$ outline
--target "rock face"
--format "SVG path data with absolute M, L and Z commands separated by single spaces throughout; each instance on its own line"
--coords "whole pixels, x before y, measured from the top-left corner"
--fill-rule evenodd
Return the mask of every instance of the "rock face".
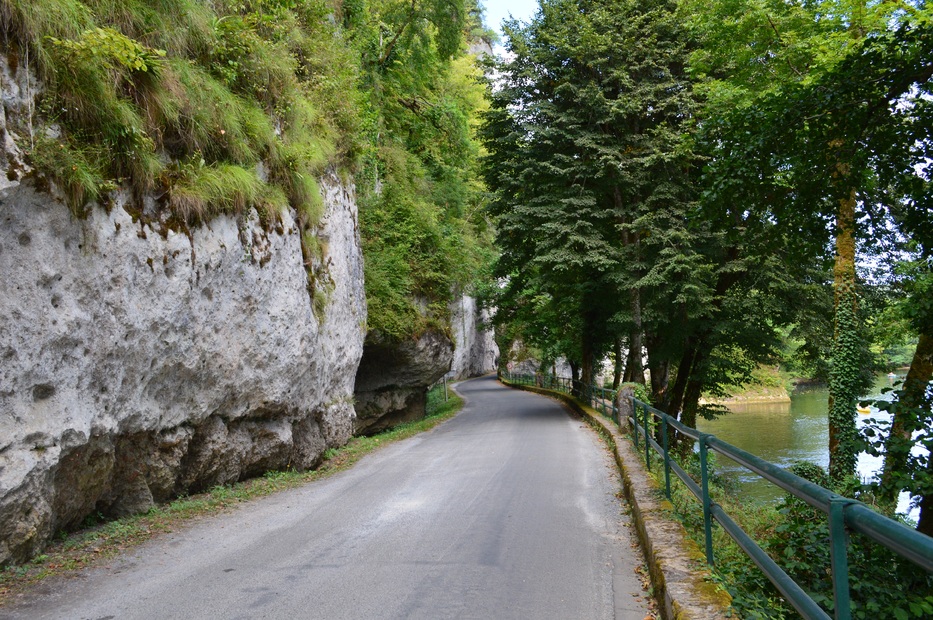
M 0 189 L 0 441 L 0 563 L 27 558 L 58 530 L 75 526 L 92 510 L 118 516 L 136 512 L 182 492 L 200 490 L 278 468 L 315 466 L 327 447 L 345 444 L 354 429 L 353 382 L 362 352 L 366 311 L 355 197 L 333 177 L 322 181 L 326 212 L 317 234 L 326 243 L 330 293 L 322 317 L 314 316 L 297 228 L 288 213 L 274 231 L 263 228 L 254 213 L 243 218 L 222 217 L 183 233 L 132 218 L 119 198 L 109 211 L 96 206 L 85 220 L 76 220 L 62 204 L 22 183 Z
M 520 375 L 533 375 L 539 373 L 565 378 L 573 378 L 572 369 L 568 361 L 562 357 L 557 359 L 546 367 L 542 367 L 541 362 L 530 354 L 524 343 L 517 341 L 512 343 L 509 354 L 510 359 L 506 365 L 509 372 Z
M 475 298 L 463 294 L 450 304 L 451 325 L 455 346 L 450 374 L 453 379 L 457 380 L 484 375 L 495 371 L 499 353 L 492 330 L 488 327 L 490 318 L 488 311 L 479 309 Z
M 356 378 L 355 397 L 356 420 L 355 429 L 356 434 L 373 434 L 402 423 L 424 418 L 427 389 L 447 374 L 455 380 L 482 375 L 495 370 L 498 350 L 491 331 L 484 328 L 485 317 L 479 312 L 475 298 L 461 295 L 450 304 L 451 330 L 453 341 L 446 335 L 438 331 L 429 331 L 417 338 L 400 342 L 385 341 L 371 334 L 367 340 Z
M 429 331 L 415 339 L 398 342 L 383 341 L 372 336 L 367 340 L 356 376 L 355 399 L 356 418 L 355 429 L 356 434 L 373 434 L 390 427 L 425 417 L 426 389 L 444 376 L 450 368 L 453 355 L 453 342 L 444 334 L 437 331 Z

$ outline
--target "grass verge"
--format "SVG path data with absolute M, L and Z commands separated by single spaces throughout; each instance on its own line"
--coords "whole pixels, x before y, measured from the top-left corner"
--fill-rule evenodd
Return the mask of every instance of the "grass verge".
M 443 385 L 429 391 L 426 418 L 402 425 L 370 437 L 354 437 L 342 448 L 326 450 L 324 462 L 316 469 L 308 471 L 272 471 L 263 476 L 229 485 L 218 486 L 204 493 L 181 497 L 167 504 L 153 507 L 148 512 L 102 523 L 89 522 L 89 527 L 61 536 L 41 555 L 24 565 L 7 567 L 0 572 L 0 607 L 7 603 L 30 587 L 49 577 L 62 576 L 103 563 L 119 554 L 156 536 L 176 530 L 199 518 L 214 515 L 243 503 L 287 489 L 294 488 L 322 479 L 349 468 L 365 456 L 384 446 L 424 432 L 453 417 L 463 407 L 463 400 L 454 393 L 445 402 Z

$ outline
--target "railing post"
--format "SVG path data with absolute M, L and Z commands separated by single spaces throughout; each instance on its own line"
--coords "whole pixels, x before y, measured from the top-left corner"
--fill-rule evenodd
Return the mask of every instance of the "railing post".
M 665 493 L 668 500 L 671 500 L 670 459 L 668 443 L 667 420 L 666 416 L 662 416 L 661 420 L 662 432 L 662 442 L 664 461 L 665 485 Z
M 645 449 L 646 465 L 649 472 L 651 468 L 650 454 L 651 448 L 649 437 L 649 410 L 647 404 L 643 404 L 644 422 L 644 431 Z
M 831 564 L 836 620 L 851 620 L 850 597 L 848 578 L 848 562 L 847 558 L 848 534 L 846 529 L 844 512 L 847 505 L 854 503 L 854 500 L 838 496 L 830 499 L 829 510 L 829 519 Z
M 699 433 L 699 449 L 701 472 L 701 481 L 704 521 L 704 526 L 705 540 L 707 563 L 712 566 L 714 562 L 712 543 L 712 531 L 711 500 L 709 492 L 708 452 L 707 443 L 708 434 L 703 433 Z

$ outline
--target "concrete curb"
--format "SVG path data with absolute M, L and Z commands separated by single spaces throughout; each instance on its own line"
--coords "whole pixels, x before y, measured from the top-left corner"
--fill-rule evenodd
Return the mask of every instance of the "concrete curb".
M 596 411 L 564 393 L 530 386 L 517 385 L 502 381 L 504 385 L 556 398 L 607 437 L 622 478 L 624 492 L 631 508 L 632 516 L 663 617 L 667 620 L 718 620 L 727 618 L 731 600 L 728 594 L 706 578 L 710 573 L 705 564 L 705 554 L 688 536 L 683 526 L 671 516 L 672 506 L 647 472 L 641 456 L 636 451 L 630 439 L 622 434 L 613 422 L 604 418 Z

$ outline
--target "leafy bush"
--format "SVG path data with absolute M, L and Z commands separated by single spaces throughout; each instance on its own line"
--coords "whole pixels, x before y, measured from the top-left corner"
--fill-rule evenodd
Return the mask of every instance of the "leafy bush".
M 860 535 L 854 533 L 850 539 L 848 556 L 850 593 L 852 601 L 852 618 L 864 620 L 878 618 L 880 612 L 891 618 L 923 618 L 933 616 L 933 576 L 926 574 L 906 559 Z M 777 509 L 784 519 L 768 543 L 768 549 L 790 576 L 822 606 L 832 613 L 834 606 L 830 567 L 828 519 L 826 515 L 793 496 L 787 496 Z M 817 466 L 809 463 L 798 463 L 791 467 L 792 472 L 821 486 L 831 488 L 831 481 L 827 473 Z
M 750 505 L 737 496 L 728 481 L 717 476 L 714 458 L 710 464 L 712 497 L 813 599 L 832 615 L 834 607 L 830 562 L 828 521 L 826 515 L 790 494 L 778 505 Z M 849 576 L 852 616 L 857 619 L 894 618 L 901 620 L 932 617 L 933 611 L 933 577 L 891 551 L 858 534 L 852 534 L 848 548 Z M 752 561 L 722 529 L 713 525 L 713 546 L 715 559 L 714 578 L 732 597 L 732 606 L 739 617 L 770 620 L 798 617 L 796 612 Z M 676 514 L 698 545 L 703 546 L 703 519 L 701 505 L 683 485 L 674 483 L 672 501 Z M 816 464 L 800 462 L 790 468 L 793 473 L 826 488 L 832 488 L 828 473 Z M 693 478 L 699 479 L 699 457 L 695 453 L 682 465 Z M 656 466 L 654 476 L 662 475 Z

